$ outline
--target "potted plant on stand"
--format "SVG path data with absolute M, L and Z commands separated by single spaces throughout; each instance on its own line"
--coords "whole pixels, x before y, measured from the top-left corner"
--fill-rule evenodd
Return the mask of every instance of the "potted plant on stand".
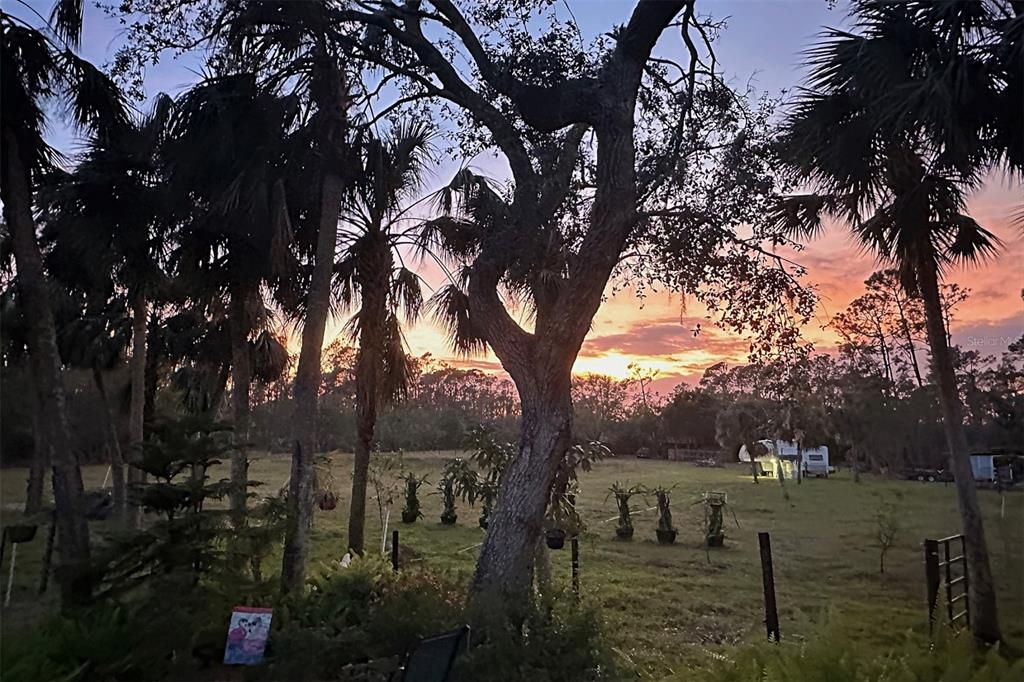
M 517 451 L 515 444 L 498 440 L 492 429 L 484 425 L 471 427 L 467 435 L 467 444 L 473 451 L 471 458 L 479 470 L 477 486 L 477 494 L 482 504 L 481 514 L 479 518 L 479 526 L 485 530 L 488 525 L 488 518 L 498 494 L 504 473 Z
M 331 459 L 326 455 L 320 455 L 314 465 L 314 496 L 320 511 L 331 511 L 337 508 L 338 496 L 335 490 L 335 482 L 331 465 Z
M 631 497 L 635 495 L 644 492 L 642 486 L 636 486 L 628 487 L 617 481 L 609 488 L 608 496 L 614 496 L 618 513 L 618 524 L 616 528 L 616 537 L 620 540 L 631 540 L 634 532 L 629 504 Z
M 479 488 L 477 474 L 471 469 L 466 461 L 460 458 L 447 461 L 438 484 L 438 494 L 442 495 L 443 509 L 440 519 L 443 525 L 454 525 L 457 520 L 456 501 L 459 497 L 471 505 L 475 503 Z
M 668 488 L 660 486 L 649 490 L 656 498 L 659 517 L 656 531 L 657 539 L 660 544 L 674 544 L 677 536 L 677 531 L 673 525 L 671 509 L 670 495 L 675 486 Z
M 732 514 L 732 511 L 728 506 L 727 495 L 723 492 L 705 492 L 698 502 L 703 504 L 704 511 L 703 528 L 706 547 L 723 547 L 725 538 L 724 523 L 724 513 L 727 507 Z M 733 512 L 733 517 L 738 528 L 738 520 Z
M 418 477 L 412 472 L 407 472 L 403 478 L 405 494 L 405 504 L 401 513 L 402 522 L 408 524 L 413 523 L 423 516 L 420 506 L 420 502 L 418 498 L 418 490 L 423 484 L 427 482 L 427 476 Z

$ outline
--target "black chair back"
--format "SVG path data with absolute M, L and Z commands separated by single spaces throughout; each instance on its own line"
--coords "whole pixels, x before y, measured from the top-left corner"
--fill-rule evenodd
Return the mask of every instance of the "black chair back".
M 447 682 L 456 659 L 460 652 L 468 647 L 469 626 L 465 625 L 454 630 L 421 640 L 410 652 L 403 670 L 402 682 Z

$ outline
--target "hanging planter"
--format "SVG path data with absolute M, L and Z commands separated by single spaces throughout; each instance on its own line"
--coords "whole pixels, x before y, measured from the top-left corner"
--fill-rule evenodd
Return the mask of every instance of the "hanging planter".
M 15 524 L 7 527 L 8 536 L 11 543 L 22 543 L 31 541 L 34 537 L 37 530 L 37 526 L 33 524 Z
M 327 490 L 320 494 L 318 502 L 318 506 L 321 511 L 329 511 L 334 510 L 337 506 L 337 496 L 333 491 Z
M 566 530 L 559 528 L 553 528 L 546 531 L 546 543 L 548 547 L 553 550 L 559 550 L 564 547 L 566 536 Z

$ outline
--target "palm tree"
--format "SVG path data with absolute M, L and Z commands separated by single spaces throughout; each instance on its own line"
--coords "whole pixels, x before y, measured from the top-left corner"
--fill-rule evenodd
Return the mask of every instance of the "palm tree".
M 367 134 L 356 142 L 358 169 L 353 175 L 352 193 L 344 208 L 344 250 L 336 267 L 339 298 L 344 309 L 359 308 L 346 327 L 353 338 L 358 338 L 358 354 L 356 362 L 356 409 L 357 429 L 347 547 L 355 553 L 362 553 L 364 545 L 365 511 L 368 469 L 379 403 L 405 396 L 410 376 L 410 366 L 404 348 L 400 317 L 411 323 L 418 317 L 423 301 L 419 277 L 405 266 L 400 247 L 412 245 L 411 227 L 405 228 L 409 202 L 421 188 L 425 167 L 430 158 L 430 132 L 426 126 L 418 123 L 398 124 L 389 134 L 380 138 Z
M 50 455 L 46 432 L 40 422 L 42 415 L 33 381 L 27 341 L 28 326 L 17 290 L 16 282 L 9 283 L 0 294 L 0 354 L 4 367 L 12 371 L 24 371 L 27 384 L 30 388 L 29 393 L 33 450 L 27 482 L 24 515 L 33 515 L 42 509 L 46 475 L 50 467 Z M 9 262 L 4 262 L 4 269 L 8 270 Z M 4 254 L 9 261 L 9 253 L 6 249 Z
M 55 154 L 42 138 L 47 118 L 43 108 L 46 100 L 55 98 L 66 105 L 78 127 L 104 136 L 118 129 L 127 120 L 119 90 L 104 74 L 74 53 L 82 31 L 82 4 L 76 0 L 59 0 L 51 16 L 54 39 L 4 12 L 0 12 L 2 43 L 0 50 L 0 99 L 2 103 L 2 190 L 5 219 L 11 234 L 20 294 L 30 310 L 28 339 L 36 390 L 53 458 L 54 490 L 61 562 L 66 566 L 61 595 L 66 605 L 86 597 L 91 589 L 77 568 L 84 565 L 90 557 L 88 525 L 80 506 L 83 487 L 67 416 L 54 318 L 48 295 L 49 284 L 37 238 L 33 215 L 34 191 L 41 176 L 50 167 Z
M 288 501 L 288 522 L 282 564 L 282 587 L 296 592 L 303 586 L 313 506 L 314 453 L 317 446 L 317 422 L 322 350 L 327 321 L 330 315 L 331 283 L 337 246 L 339 216 L 346 187 L 346 157 L 349 153 L 348 136 L 348 110 L 351 104 L 344 65 L 346 52 L 332 39 L 336 24 L 331 15 L 338 8 L 329 0 L 268 0 L 256 3 L 229 3 L 220 19 L 221 35 L 235 60 L 265 75 L 268 84 L 282 84 L 312 105 L 312 115 L 300 134 L 308 140 L 300 174 L 317 195 L 310 198 L 309 219 L 297 221 L 296 244 L 306 263 L 305 297 L 292 312 L 303 320 L 301 349 L 293 387 L 294 407 L 292 430 L 294 444 Z
M 980 184 L 989 166 L 979 160 L 969 166 L 956 145 L 938 145 L 932 131 L 915 128 L 913 114 L 900 118 L 904 125 L 892 125 L 892 90 L 929 75 L 915 73 L 921 62 L 906 57 L 925 40 L 931 28 L 915 23 L 913 3 L 858 3 L 860 35 L 832 29 L 809 53 L 810 83 L 786 121 L 785 149 L 800 181 L 812 183 L 818 194 L 789 197 L 780 204 L 776 218 L 788 228 L 811 237 L 821 231 L 823 213 L 844 221 L 865 246 L 898 268 L 901 283 L 910 295 L 922 298 L 932 363 L 938 384 L 951 465 L 958 495 L 970 582 L 971 625 L 977 639 L 986 643 L 1000 640 L 996 599 L 981 514 L 962 424 L 963 416 L 943 315 L 939 283 L 949 266 L 979 261 L 996 253 L 1000 242 L 964 212 L 965 194 Z M 908 26 L 916 31 L 908 38 Z
M 191 89 L 179 101 L 172 119 L 166 151 L 173 197 L 189 210 L 174 258 L 178 276 L 191 290 L 193 299 L 207 300 L 226 295 L 231 348 L 233 429 L 236 443 L 231 462 L 231 506 L 238 520 L 245 515 L 247 481 L 247 447 L 251 406 L 250 389 L 253 378 L 251 347 L 254 333 L 266 327 L 265 288 L 270 284 L 278 294 L 287 290 L 293 265 L 289 246 L 293 236 L 285 183 L 286 140 L 298 109 L 296 98 L 279 97 L 259 87 L 252 73 L 239 73 L 212 78 Z
M 107 452 L 110 464 L 114 510 L 123 515 L 127 498 L 124 459 L 105 374 L 119 366 L 131 336 L 131 322 L 122 302 L 116 298 L 111 300 L 74 291 L 66 293 L 68 313 L 59 323 L 58 336 L 62 356 L 67 366 L 90 370 L 100 400 Z
M 150 113 L 129 122 L 111 135 L 91 137 L 76 169 L 58 181 L 48 201 L 47 238 L 52 244 L 48 258 L 53 272 L 60 272 L 62 280 L 70 286 L 104 291 L 103 296 L 120 295 L 131 312 L 131 330 L 129 432 L 132 460 L 138 459 L 144 435 L 145 382 L 147 343 L 148 303 L 163 286 L 165 277 L 161 268 L 169 234 L 168 215 L 161 150 L 174 102 L 165 95 L 158 95 Z M 129 472 L 130 482 L 142 476 L 141 470 L 133 467 Z M 141 524 L 141 512 L 133 515 L 133 523 Z

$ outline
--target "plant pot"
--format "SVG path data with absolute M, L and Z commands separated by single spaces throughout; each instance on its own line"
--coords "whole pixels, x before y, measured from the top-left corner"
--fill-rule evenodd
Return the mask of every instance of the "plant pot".
M 488 521 L 486 517 L 481 516 L 478 520 L 478 524 L 480 528 L 486 530 L 488 527 Z
M 11 543 L 22 543 L 31 541 L 35 536 L 37 529 L 37 525 L 27 524 L 15 524 L 7 527 L 8 537 Z
M 677 530 L 673 529 L 664 530 L 659 528 L 656 531 L 658 542 L 661 544 L 672 544 L 675 542 L 677 535 Z
M 550 529 L 546 531 L 546 543 L 548 547 L 553 550 L 559 550 L 564 547 L 566 536 L 565 530 L 561 529 Z
M 409 524 L 413 523 L 418 519 L 420 515 L 418 512 L 403 510 L 401 514 L 401 519 L 403 523 Z
M 320 495 L 320 498 L 318 502 L 318 506 L 321 511 L 329 511 L 334 510 L 337 506 L 337 497 L 335 493 L 327 491 Z
M 615 533 L 616 531 L 616 538 L 623 541 L 632 539 L 634 531 L 633 527 L 617 527 Z
M 706 541 L 708 547 L 722 547 L 724 543 L 725 534 L 720 535 L 711 535 L 707 536 Z
M 442 524 L 447 525 L 454 525 L 457 521 L 457 514 L 455 513 L 448 514 L 443 512 L 440 518 Z

